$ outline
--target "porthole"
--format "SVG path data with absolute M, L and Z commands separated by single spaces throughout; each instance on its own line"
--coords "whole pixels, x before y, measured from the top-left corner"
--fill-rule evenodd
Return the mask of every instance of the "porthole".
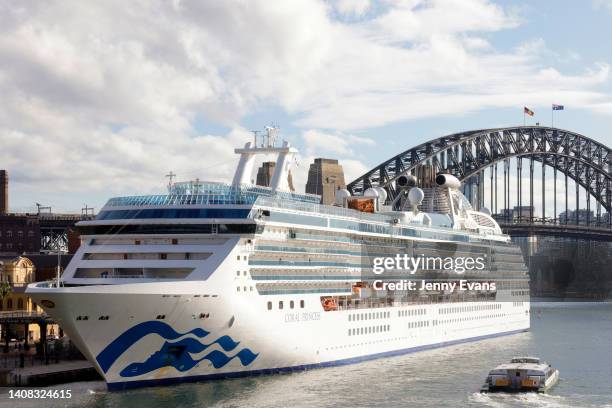
M 305 306 L 305 302 L 304 300 L 300 300 L 300 308 L 304 308 Z
M 290 308 L 293 309 L 294 309 L 294 302 L 292 299 L 290 302 Z
M 282 311 L 283 307 L 283 301 L 279 301 L 279 309 L 281 309 Z

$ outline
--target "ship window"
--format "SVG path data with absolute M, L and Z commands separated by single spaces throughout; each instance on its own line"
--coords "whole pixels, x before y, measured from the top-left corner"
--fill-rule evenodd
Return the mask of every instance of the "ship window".
M 134 243 L 136 245 L 140 245 L 141 243 L 141 241 L 139 240 L 135 240 Z
M 268 301 L 270 302 L 267 302 L 267 308 L 268 310 L 272 310 L 272 302 Z
M 283 301 L 279 301 L 279 309 L 283 309 Z
M 165 253 L 161 253 L 159 254 L 160 258 L 160 259 L 164 260 L 167 259 L 167 254 Z
M 236 276 L 240 276 L 240 271 L 237 271 L 236 274 Z
M 172 238 L 172 245 L 177 245 L 178 243 L 178 239 L 174 238 L 173 240 Z
M 240 287 L 239 286 L 235 289 L 239 292 L 240 291 Z
M 300 300 L 300 308 L 304 308 L 305 307 L 305 303 L 304 300 Z
M 290 308 L 293 309 L 294 307 L 294 302 L 292 299 L 290 302 Z
M 247 290 L 247 287 L 245 286 L 244 285 L 243 289 L 246 293 Z

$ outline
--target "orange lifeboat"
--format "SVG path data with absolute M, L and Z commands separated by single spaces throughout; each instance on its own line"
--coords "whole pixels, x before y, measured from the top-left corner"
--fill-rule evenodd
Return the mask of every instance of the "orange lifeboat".
M 327 298 L 323 299 L 322 303 L 324 311 L 336 311 L 338 308 L 336 301 L 332 298 Z

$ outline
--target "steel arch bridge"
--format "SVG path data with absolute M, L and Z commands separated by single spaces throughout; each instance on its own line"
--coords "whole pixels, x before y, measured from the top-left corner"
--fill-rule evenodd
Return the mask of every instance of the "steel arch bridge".
M 453 174 L 461 180 L 473 182 L 478 190 L 475 208 L 480 208 L 484 201 L 484 171 L 489 168 L 491 183 L 491 201 L 497 208 L 497 172 L 499 163 L 503 163 L 504 181 L 504 199 L 503 208 L 508 209 L 510 205 L 510 160 L 515 161 L 518 174 L 517 181 L 518 203 L 520 209 L 522 202 L 522 172 L 524 159 L 529 161 L 531 213 L 528 221 L 533 223 L 533 190 L 534 162 L 541 164 L 542 178 L 542 208 L 545 215 L 545 175 L 546 167 L 552 168 L 554 177 L 554 201 L 555 223 L 557 215 L 557 171 L 565 176 L 565 204 L 566 224 L 568 211 L 568 178 L 574 181 L 576 188 L 576 209 L 579 209 L 579 186 L 586 191 L 587 214 L 589 214 L 591 196 L 597 201 L 597 219 L 600 219 L 602 206 L 608 214 L 608 225 L 612 221 L 610 215 L 612 203 L 612 150 L 599 142 L 577 133 L 562 129 L 539 126 L 519 126 L 514 127 L 474 130 L 447 135 L 421 144 L 403 152 L 377 166 L 352 182 L 347 187 L 352 194 L 361 194 L 369 187 L 382 186 L 387 190 L 390 201 L 397 195 L 394 181 L 402 174 L 410 173 L 420 164 L 431 164 L 436 172 L 445 172 Z

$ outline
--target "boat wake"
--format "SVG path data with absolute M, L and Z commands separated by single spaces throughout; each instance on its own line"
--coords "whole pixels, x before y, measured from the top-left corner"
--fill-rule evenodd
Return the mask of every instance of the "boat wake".
M 521 393 L 517 394 L 503 393 L 478 393 L 472 394 L 469 398 L 470 406 L 483 406 L 499 408 L 514 407 L 552 408 L 572 408 L 576 406 L 575 402 L 569 401 L 563 396 L 538 393 Z

